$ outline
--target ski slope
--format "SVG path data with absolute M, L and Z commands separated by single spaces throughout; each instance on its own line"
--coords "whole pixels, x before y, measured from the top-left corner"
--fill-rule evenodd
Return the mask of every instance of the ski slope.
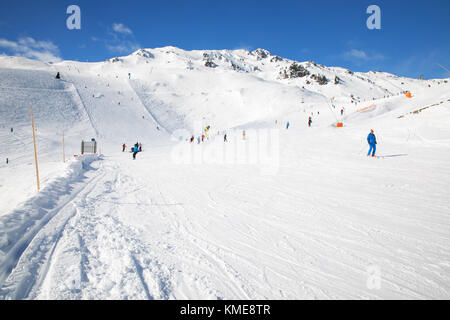
M 448 299 L 450 295 L 450 202 L 448 195 L 450 176 L 450 93 L 448 79 L 417 81 L 380 72 L 352 73 L 344 69 L 321 66 L 311 62 L 301 63 L 313 74 L 323 74 L 332 81 L 321 86 L 309 77 L 283 79 L 279 73 L 293 61 L 276 57 L 264 50 L 185 51 L 172 47 L 140 50 L 129 56 L 96 63 L 63 62 L 49 65 L 17 57 L 0 57 L 0 158 L 9 158 L 10 164 L 0 163 L 0 298 L 5 299 Z M 35 116 L 41 185 L 41 192 L 36 193 L 33 149 L 29 113 L 32 106 Z M 72 156 L 79 153 L 80 141 L 96 138 L 102 155 Z M 368 158 L 366 138 L 371 128 L 377 137 L 377 158 Z M 200 144 L 185 141 L 192 135 L 199 136 L 206 125 L 211 125 L 210 139 Z M 122 142 L 129 147 L 139 141 L 144 146 L 134 162 L 129 152 L 122 152 Z M 257 156 L 253 153 L 256 139 L 263 139 L 266 133 L 271 139 Z M 62 135 L 64 131 L 66 163 L 62 161 Z M 205 52 L 216 67 L 205 67 Z M 411 100 L 398 92 L 411 90 Z M 335 128 L 336 122 L 344 122 L 344 128 Z M 55 80 L 56 71 L 61 73 L 61 80 Z M 342 81 L 334 85 L 335 75 Z M 306 124 L 311 115 L 312 128 Z

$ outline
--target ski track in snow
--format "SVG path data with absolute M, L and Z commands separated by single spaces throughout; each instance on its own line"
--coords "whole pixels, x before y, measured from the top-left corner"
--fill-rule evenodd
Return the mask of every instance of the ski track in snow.
M 47 299 L 56 297 L 74 299 L 170 299 L 170 287 L 168 287 L 166 271 L 139 240 L 135 230 L 124 225 L 117 218 L 117 212 L 113 209 L 105 211 L 100 209 L 109 203 L 103 201 L 110 199 L 117 182 L 117 174 L 107 179 L 100 179 L 87 197 L 82 201 L 77 201 L 77 214 L 73 217 L 64 231 L 63 238 L 72 239 L 78 239 L 74 246 L 72 241 L 61 242 L 59 255 L 56 255 L 47 279 L 37 298 Z M 66 252 L 76 253 L 80 269 L 75 272 L 82 275 L 79 279 L 75 279 L 67 285 L 62 285 L 59 281 L 58 272 L 64 274 L 65 263 L 58 266 L 58 261 L 65 261 Z
M 42 190 L 42 193 L 28 201 L 23 208 L 17 210 L 11 214 L 1 217 L 2 244 L 1 248 L 3 260 L 0 266 L 0 296 L 7 298 L 19 299 L 27 296 L 32 286 L 39 282 L 43 272 L 47 269 L 48 261 L 52 255 L 56 245 L 60 238 L 60 233 L 67 221 L 74 212 L 72 201 L 78 196 L 82 195 L 84 190 L 89 184 L 84 184 L 83 180 L 88 179 L 81 173 L 91 164 L 87 161 L 79 164 L 80 168 L 74 170 L 70 177 L 58 179 L 49 186 Z M 10 278 L 14 285 L 10 284 Z

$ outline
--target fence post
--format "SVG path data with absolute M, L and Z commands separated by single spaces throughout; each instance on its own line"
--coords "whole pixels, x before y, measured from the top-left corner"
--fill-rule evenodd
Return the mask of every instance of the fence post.
M 32 123 L 33 139 L 34 148 L 35 164 L 36 172 L 37 184 L 37 188 L 39 192 L 40 190 L 39 174 L 38 165 L 37 155 L 36 144 L 35 135 L 34 118 L 32 108 L 31 106 L 30 110 Z

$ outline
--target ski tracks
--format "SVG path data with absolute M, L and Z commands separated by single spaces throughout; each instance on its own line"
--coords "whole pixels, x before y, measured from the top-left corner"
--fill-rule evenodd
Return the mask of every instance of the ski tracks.
M 206 213 L 211 210 L 210 201 L 214 202 L 210 194 L 207 194 L 209 200 L 194 206 L 187 204 L 165 207 L 170 220 L 176 223 L 176 239 L 172 239 L 181 255 L 187 259 L 180 264 L 183 269 L 183 279 L 178 279 L 177 287 L 181 289 L 190 287 L 189 292 L 181 290 L 180 295 L 189 297 L 196 296 L 201 299 L 250 299 L 259 295 L 247 279 L 229 262 L 237 259 L 242 262 L 240 257 L 221 245 L 205 239 L 202 224 L 194 223 L 190 216 L 195 217 L 193 209 L 202 211 Z M 174 181 L 164 181 L 157 179 L 155 185 L 163 203 L 168 205 L 182 199 L 187 201 L 190 194 L 202 194 L 201 190 L 189 190 L 189 195 L 179 191 L 183 189 Z M 192 292 L 194 286 L 196 292 Z
M 61 237 L 61 233 L 67 222 L 76 212 L 73 202 L 76 197 L 83 197 L 89 187 L 99 176 L 90 177 L 83 174 L 94 169 L 90 165 L 93 159 L 87 158 L 75 163 L 73 172 L 67 177 L 63 177 L 56 180 L 35 197 L 26 202 L 23 208 L 14 211 L 1 219 L 0 224 L 0 230 L 2 234 L 0 269 L 0 299 L 26 299 L 34 287 L 39 286 L 48 270 L 50 260 Z
M 111 202 L 115 200 L 122 180 L 115 167 L 108 167 L 105 176 L 101 178 L 85 197 L 76 201 L 77 212 L 69 222 L 64 230 L 63 239 L 57 246 L 46 280 L 43 284 L 37 297 L 43 299 L 67 298 L 74 299 L 171 299 L 171 289 L 169 280 L 170 276 L 169 270 L 160 264 L 148 247 L 139 240 L 141 236 L 138 230 L 123 223 L 119 217 L 121 206 L 111 206 Z M 72 269 L 71 276 L 67 277 L 66 269 L 69 265 Z
M 99 170 L 88 178 L 78 178 L 73 182 L 55 182 L 51 188 L 52 201 L 48 203 L 39 197 L 33 200 L 23 209 L 13 213 L 8 220 L 0 221 L 3 235 L 1 241 L 0 269 L 1 273 L 0 292 L 0 299 L 171 299 L 171 269 L 160 264 L 147 245 L 139 240 L 143 237 L 136 228 L 124 224 L 119 217 L 122 206 L 110 206 L 122 188 L 122 179 L 115 166 L 101 163 Z M 18 229 L 13 227 L 20 221 L 24 226 Z M 129 189 L 136 185 L 128 185 Z M 13 237 L 22 237 L 14 240 Z

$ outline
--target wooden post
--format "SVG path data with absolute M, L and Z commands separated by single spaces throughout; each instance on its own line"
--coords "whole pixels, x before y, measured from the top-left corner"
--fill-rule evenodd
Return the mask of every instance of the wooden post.
M 35 133 L 34 120 L 32 108 L 30 108 L 31 118 L 32 122 L 33 140 L 34 147 L 35 163 L 36 172 L 37 184 L 37 188 L 39 192 L 40 190 L 39 173 L 38 166 L 37 153 L 36 146 Z

